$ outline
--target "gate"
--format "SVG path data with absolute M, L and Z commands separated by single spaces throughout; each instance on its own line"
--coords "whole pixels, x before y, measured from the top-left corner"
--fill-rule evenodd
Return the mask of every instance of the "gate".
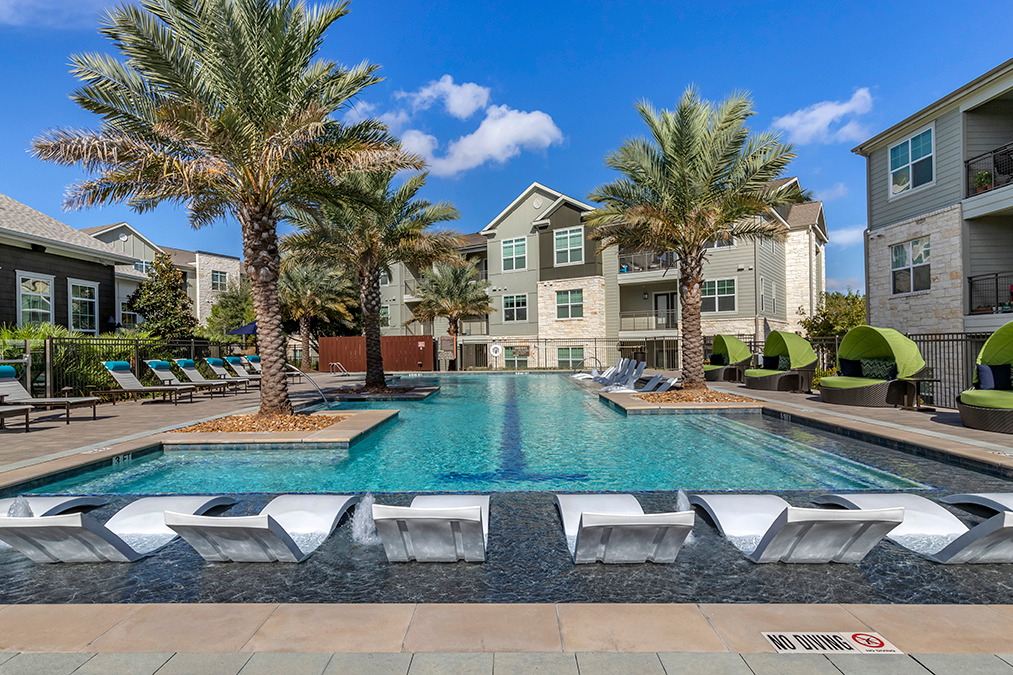
M 432 336 L 385 336 L 380 338 L 384 370 L 395 371 L 434 371 L 435 349 Z M 330 363 L 339 362 L 349 371 L 361 372 L 366 370 L 365 338 L 360 336 L 354 337 L 320 337 L 318 371 L 327 373 Z

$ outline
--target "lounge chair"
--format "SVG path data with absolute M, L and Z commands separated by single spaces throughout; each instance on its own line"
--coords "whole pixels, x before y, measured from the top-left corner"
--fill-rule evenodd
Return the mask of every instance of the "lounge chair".
M 615 383 L 619 378 L 627 375 L 629 370 L 633 367 L 634 363 L 632 360 L 623 358 L 615 368 L 610 372 L 603 373 L 600 377 L 593 379 L 604 386 L 608 386 Z
M 986 340 L 977 357 L 975 370 L 972 378 L 973 388 L 962 392 L 956 399 L 957 406 L 963 426 L 1002 433 L 1013 434 L 1013 386 L 1010 382 L 1010 365 L 1013 361 L 1013 322 L 1009 322 L 998 329 Z M 983 380 L 983 373 L 990 382 Z
M 241 358 L 237 356 L 232 356 L 224 358 L 229 367 L 240 377 L 246 377 L 253 381 L 261 380 L 262 376 L 255 373 L 251 373 L 245 369 Z
M 673 563 L 694 523 L 694 511 L 649 514 L 645 514 L 637 498 L 628 494 L 592 494 L 574 495 L 558 494 L 554 497 L 561 519 L 568 546 L 575 563 Z
M 206 560 L 212 562 L 301 562 L 317 549 L 332 532 L 347 509 L 358 502 L 358 497 L 330 495 L 281 495 L 270 502 L 255 516 L 218 517 L 187 514 L 165 511 L 165 525 L 180 535 Z
M 5 395 L 4 404 L 18 404 L 27 405 L 32 408 L 40 408 L 44 409 L 61 408 L 65 410 L 66 424 L 70 423 L 70 412 L 72 408 L 91 407 L 93 412 L 93 419 L 96 419 L 96 406 L 100 399 L 96 397 L 74 397 L 34 398 L 21 384 L 17 378 L 14 366 L 2 365 L 0 369 L 0 394 Z M 10 414 L 17 414 L 7 409 Z
M 149 360 L 145 362 L 154 375 L 164 386 L 191 386 L 199 390 L 207 390 L 208 394 L 213 397 L 214 393 L 220 393 L 225 394 L 231 385 L 227 382 L 218 382 L 211 380 L 206 380 L 199 382 L 184 383 L 177 379 L 171 368 L 171 364 L 167 361 L 159 360 Z
M 670 378 L 663 383 L 652 393 L 662 393 L 666 392 L 672 388 L 681 389 L 682 378 Z
M 223 379 L 239 380 L 243 380 L 248 383 L 253 383 L 260 387 L 261 376 L 254 376 L 249 375 L 243 376 L 235 376 L 225 368 L 223 359 L 217 358 L 204 358 L 205 362 L 216 376 Z
M 904 378 L 915 377 L 925 369 L 925 363 L 916 343 L 895 330 L 862 325 L 854 328 L 845 335 L 838 348 L 837 375 L 820 378 L 819 388 L 822 401 L 834 404 L 871 407 L 889 407 L 903 402 L 906 388 L 910 383 L 904 383 Z
M 620 362 L 617 362 L 616 365 L 610 367 L 599 373 L 599 371 L 595 368 L 591 369 L 590 373 L 578 372 L 571 375 L 572 378 L 580 380 L 591 379 L 596 380 L 599 378 L 606 378 L 611 376 L 620 367 Z
M 717 335 L 714 339 L 711 356 L 711 363 L 704 365 L 705 381 L 736 381 L 737 367 L 748 365 L 752 359 L 752 354 L 749 347 L 742 341 L 730 335 Z
M 964 493 L 944 497 L 939 500 L 948 504 L 966 507 L 971 506 L 982 508 L 993 514 L 1008 511 L 1013 511 L 1013 493 Z
M 664 378 L 661 374 L 655 374 L 642 388 L 638 389 L 634 387 L 620 387 L 618 384 L 606 389 L 611 393 L 648 393 L 652 392 L 663 382 Z
M 30 414 L 34 408 L 28 405 L 0 405 L 0 429 L 6 429 L 6 419 L 9 417 L 17 417 L 24 416 L 24 424 L 26 433 L 30 431 Z
M 257 355 L 249 355 L 238 357 L 228 357 L 229 364 L 233 365 L 232 359 L 239 358 L 241 364 L 249 375 L 254 376 L 262 375 L 262 369 L 260 357 Z M 302 382 L 303 373 L 292 370 L 285 370 L 286 376 L 299 382 Z M 240 371 L 235 371 L 241 375 Z
M 903 522 L 887 536 L 890 540 L 932 561 L 945 564 L 966 563 L 1013 563 L 1013 512 L 1002 512 L 970 529 L 955 516 L 937 503 L 915 494 L 904 493 L 860 494 L 826 494 L 815 499 L 818 503 L 842 506 L 848 509 L 890 508 L 903 507 L 905 514 Z
M 415 497 L 410 507 L 403 507 L 374 504 L 372 508 L 373 518 L 389 561 L 394 562 L 455 562 L 461 560 L 472 562 L 484 561 L 488 535 L 489 497 L 477 495 L 429 495 Z
M 637 362 L 634 368 L 624 377 L 618 379 L 614 384 L 603 387 L 603 391 L 610 392 L 622 389 L 634 389 L 636 383 L 641 377 L 646 366 L 646 362 Z
M 0 540 L 4 541 L 37 563 L 73 562 L 132 562 L 151 554 L 175 538 L 177 534 L 164 525 L 164 512 L 168 510 L 200 514 L 214 507 L 235 503 L 233 499 L 226 497 L 188 496 L 143 497 L 129 504 L 118 512 L 103 525 L 89 514 L 76 513 L 25 518 L 0 516 Z
M 706 511 L 724 536 L 751 560 L 758 563 L 782 562 L 789 563 L 859 563 L 879 541 L 904 520 L 904 508 L 871 507 L 855 512 L 793 507 L 777 495 L 691 495 L 690 502 Z
M 215 379 L 206 379 L 196 366 L 195 360 L 187 359 L 175 359 L 175 362 L 184 375 L 195 385 L 202 382 L 213 382 L 226 383 L 234 388 L 238 392 L 238 387 L 242 384 L 247 392 L 249 388 L 249 379 L 245 378 L 229 376 L 225 377 L 218 377 Z
M 810 392 L 817 359 L 811 344 L 799 335 L 783 331 L 772 331 L 767 337 L 764 347 L 762 361 L 757 368 L 744 371 L 745 387 L 753 389 Z
M 77 496 L 71 497 L 58 496 L 54 497 L 41 497 L 24 495 L 33 516 L 47 516 L 59 514 L 74 509 L 92 506 L 99 506 L 108 502 L 105 498 L 86 496 L 82 497 Z M 9 511 L 15 502 L 16 498 L 5 498 L 0 500 L 0 517 L 9 515 Z
M 261 361 L 259 355 L 249 355 L 243 357 L 245 364 L 249 366 L 251 371 L 256 374 L 262 374 L 262 370 Z
M 170 398 L 174 404 L 178 404 L 179 397 L 185 394 L 189 396 L 191 401 L 195 387 L 187 385 L 174 385 L 144 386 L 133 374 L 129 362 L 121 361 L 108 361 L 103 363 L 110 374 L 122 388 L 101 391 L 102 394 L 125 394 L 130 395 L 136 400 L 137 394 L 161 394 L 163 399 Z M 115 404 L 115 395 L 112 399 Z

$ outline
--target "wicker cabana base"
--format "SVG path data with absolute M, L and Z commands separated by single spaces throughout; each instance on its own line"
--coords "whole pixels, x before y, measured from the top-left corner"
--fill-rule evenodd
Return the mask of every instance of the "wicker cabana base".
M 984 408 L 964 404 L 958 395 L 957 405 L 962 422 L 966 427 L 1009 434 L 1013 434 L 1013 409 Z

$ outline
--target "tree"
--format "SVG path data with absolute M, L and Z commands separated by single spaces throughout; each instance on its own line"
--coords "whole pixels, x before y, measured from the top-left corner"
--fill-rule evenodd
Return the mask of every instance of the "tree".
M 457 263 L 447 262 L 437 263 L 433 268 L 425 271 L 417 286 L 415 294 L 422 301 L 412 309 L 413 321 L 431 321 L 438 317 L 448 318 L 448 335 L 454 338 L 456 364 L 456 345 L 461 320 L 470 317 L 475 317 L 491 313 L 493 309 L 488 293 L 489 283 L 479 279 L 479 273 L 475 263 L 463 261 Z
M 196 228 L 233 216 L 241 224 L 246 272 L 251 279 L 263 372 L 260 413 L 266 415 L 292 413 L 285 373 L 285 340 L 276 288 L 280 265 L 276 224 L 291 210 L 313 209 L 349 173 L 360 171 L 419 169 L 423 160 L 404 153 L 379 121 L 368 120 L 347 127 L 334 118 L 363 88 L 378 81 L 377 66 L 364 63 L 349 70 L 329 61 L 315 60 L 326 30 L 347 12 L 347 3 L 311 7 L 290 0 L 141 0 L 140 5 L 124 4 L 106 13 L 99 30 L 122 53 L 122 60 L 103 54 L 72 55 L 72 74 L 84 83 L 72 97 L 79 106 L 102 117 L 100 130 L 51 129 L 32 141 L 35 156 L 63 165 L 80 165 L 91 177 L 71 187 L 64 204 L 68 209 L 123 202 L 142 213 L 163 202 L 187 205 L 190 224 Z
M 800 324 L 806 332 L 808 338 L 843 336 L 854 327 L 865 324 L 866 320 L 866 300 L 863 294 L 848 289 L 847 293 L 838 292 L 822 293 L 816 310 L 811 316 L 807 316 L 804 307 L 799 307 L 799 314 L 805 318 L 800 319 Z
M 427 174 L 413 175 L 397 188 L 392 187 L 394 173 L 377 173 L 351 176 L 344 186 L 346 193 L 358 195 L 357 201 L 336 202 L 324 207 L 318 217 L 297 219 L 302 230 L 286 237 L 282 246 L 300 260 L 336 265 L 358 280 L 366 346 L 366 389 L 380 391 L 387 390 L 382 358 L 380 334 L 380 275 L 398 262 L 420 267 L 456 257 L 457 235 L 451 231 L 432 229 L 435 224 L 457 219 L 460 215 L 453 205 L 443 202 L 434 204 L 415 197 L 426 182 Z
M 128 309 L 143 316 L 145 320 L 144 329 L 164 339 L 190 339 L 198 323 L 192 309 L 193 303 L 186 291 L 186 281 L 183 273 L 173 265 L 169 256 L 163 253 L 158 253 L 149 269 L 147 278 L 128 299 Z
M 766 133 L 752 134 L 744 123 L 753 113 L 752 103 L 745 94 L 736 94 L 717 105 L 702 100 L 694 87 L 687 88 L 675 111 L 657 111 L 647 102 L 639 102 L 636 107 L 651 137 L 630 139 L 606 157 L 605 164 L 623 176 L 596 189 L 589 198 L 603 206 L 583 216 L 595 239 L 600 240 L 599 252 L 614 245 L 625 251 L 647 251 L 662 255 L 671 251 L 677 263 L 683 347 L 683 370 L 685 387 L 704 387 L 701 318 L 703 268 L 710 244 L 735 239 L 775 238 L 783 241 L 787 230 L 768 214 L 774 207 L 808 198 L 796 185 L 773 187 L 769 182 L 778 178 L 795 155 L 790 145 L 781 145 L 778 134 Z
M 252 288 L 249 279 L 245 277 L 240 277 L 235 281 L 231 282 L 227 288 L 219 293 L 217 301 L 212 305 L 206 326 L 213 332 L 223 334 L 252 322 L 255 318 Z
M 351 308 L 355 303 L 355 290 L 350 282 L 337 268 L 287 261 L 283 265 L 278 287 L 283 314 L 292 319 L 298 321 L 302 352 L 302 369 L 307 370 L 310 366 L 311 325 L 313 320 L 336 321 L 351 324 L 354 320 Z

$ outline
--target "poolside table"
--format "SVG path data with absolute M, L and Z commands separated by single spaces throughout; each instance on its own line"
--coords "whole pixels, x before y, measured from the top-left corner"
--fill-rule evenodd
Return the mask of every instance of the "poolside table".
M 935 407 L 921 406 L 921 384 L 924 382 L 941 382 L 942 380 L 938 378 L 924 377 L 914 377 L 898 378 L 898 380 L 904 383 L 904 390 L 903 403 L 900 407 L 905 410 L 910 410 L 922 412 L 935 412 Z

